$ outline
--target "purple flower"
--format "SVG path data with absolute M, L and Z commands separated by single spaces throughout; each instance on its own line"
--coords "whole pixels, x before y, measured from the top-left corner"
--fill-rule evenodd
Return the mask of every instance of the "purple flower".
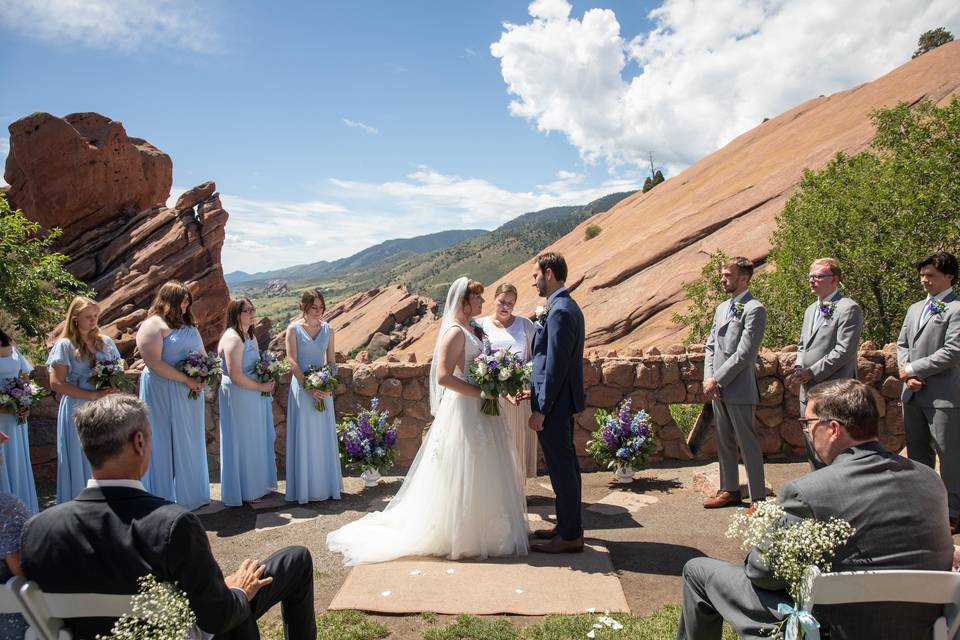
M 396 441 L 397 435 L 396 429 L 391 428 L 386 431 L 383 442 L 385 447 L 391 448 L 395 445 Z

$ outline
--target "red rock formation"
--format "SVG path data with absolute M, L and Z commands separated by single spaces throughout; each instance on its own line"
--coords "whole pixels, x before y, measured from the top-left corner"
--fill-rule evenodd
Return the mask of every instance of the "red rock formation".
M 866 149 L 875 132 L 868 116 L 873 110 L 903 102 L 913 103 L 925 97 L 942 104 L 960 93 L 960 42 L 952 42 L 917 58 L 877 80 L 830 96 L 813 99 L 752 129 L 649 192 L 634 194 L 608 211 L 587 220 L 548 249 L 563 252 L 570 268 L 568 284 L 584 311 L 587 325 L 587 347 L 617 348 L 635 346 L 643 348 L 680 342 L 683 336 L 669 317 L 687 306 L 681 283 L 696 280 L 709 252 L 721 248 L 729 255 L 743 255 L 760 262 L 768 255 L 775 220 L 807 168 L 820 168 L 840 151 L 855 154 Z M 491 285 L 509 282 L 521 288 L 516 313 L 531 316 L 539 300 L 528 286 L 534 266 L 531 259 Z M 436 327 L 407 348 L 422 357 L 432 352 Z M 602 231 L 595 239 L 584 240 L 587 225 L 598 225 Z
M 185 281 L 194 294 L 193 312 L 204 340 L 209 345 L 219 337 L 229 296 L 219 261 L 227 218 L 211 181 L 184 193 L 173 210 L 163 206 L 171 190 L 172 163 L 168 156 L 145 141 L 128 137 L 121 123 L 93 113 L 67 115 L 63 120 L 46 113 L 37 113 L 10 124 L 10 148 L 4 177 L 10 186 L 5 190 L 12 205 L 46 228 L 60 227 L 64 232 L 57 247 L 71 258 L 66 269 L 95 289 L 102 308 L 101 323 L 106 333 L 116 339 L 124 357 L 133 354 L 135 331 L 144 317 L 158 287 L 169 278 Z

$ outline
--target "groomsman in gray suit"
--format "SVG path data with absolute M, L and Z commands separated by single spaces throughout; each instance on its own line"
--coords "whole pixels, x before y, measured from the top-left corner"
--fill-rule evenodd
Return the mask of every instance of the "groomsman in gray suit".
M 715 417 L 720 473 L 720 489 L 714 497 L 704 501 L 704 508 L 716 508 L 741 504 L 742 500 L 738 472 L 738 447 L 747 471 L 750 502 L 765 500 L 763 456 L 753 425 L 755 409 L 759 401 L 755 367 L 766 322 L 766 313 L 762 304 L 750 295 L 748 285 L 753 273 L 753 263 L 746 258 L 737 256 L 722 267 L 721 285 L 732 297 L 717 307 L 706 347 L 703 391 L 706 399 L 712 401 Z
M 877 439 L 879 415 L 871 389 L 855 379 L 824 382 L 809 391 L 804 426 L 825 466 L 782 486 L 778 502 L 785 512 L 787 525 L 809 517 L 824 521 L 834 516 L 849 521 L 855 532 L 833 557 L 833 571 L 896 569 L 950 571 L 954 547 L 947 530 L 946 492 L 935 473 L 926 466 L 886 451 Z M 720 640 L 724 619 L 741 638 L 769 638 L 772 625 L 783 618 L 777 607 L 782 603 L 793 605 L 784 582 L 774 577 L 755 547 L 740 565 L 703 557 L 688 561 L 683 570 L 683 605 L 677 638 L 681 640 Z M 872 603 L 815 607 L 812 613 L 832 640 L 847 638 L 927 638 L 933 622 L 942 612 L 942 606 L 911 603 Z
M 928 297 L 909 306 L 898 340 L 897 349 L 900 377 L 904 382 L 902 401 L 907 450 L 910 458 L 934 468 L 935 455 L 939 455 L 941 476 L 947 491 L 951 533 L 957 533 L 960 528 L 960 301 L 954 289 L 959 267 L 956 257 L 946 252 L 938 252 L 921 259 L 917 265 L 921 284 Z
M 857 378 L 857 350 L 863 327 L 863 317 L 859 305 L 838 290 L 842 273 L 838 262 L 832 258 L 817 259 L 811 265 L 808 276 L 810 291 L 818 298 L 805 310 L 794 372 L 790 378 L 790 383 L 800 383 L 800 416 L 805 415 L 806 395 L 810 388 L 821 382 L 836 379 Z M 813 470 L 825 466 L 817 457 L 808 435 L 804 432 L 807 456 Z

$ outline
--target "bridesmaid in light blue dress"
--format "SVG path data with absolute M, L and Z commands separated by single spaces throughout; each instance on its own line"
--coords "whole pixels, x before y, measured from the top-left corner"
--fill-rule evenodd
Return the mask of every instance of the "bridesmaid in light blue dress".
M 100 333 L 98 322 L 100 310 L 96 302 L 86 297 L 76 297 L 70 304 L 59 338 L 51 350 L 46 363 L 49 368 L 51 388 L 61 396 L 57 424 L 57 504 L 71 500 L 85 488 L 87 480 L 91 477 L 91 467 L 82 450 L 73 415 L 76 408 L 88 402 L 112 393 L 112 389 L 96 390 L 90 380 L 92 368 L 96 360 L 112 360 L 120 357 L 118 349 L 110 338 Z
M 287 356 L 293 375 L 288 396 L 286 432 L 286 501 L 302 503 L 340 497 L 342 482 L 333 397 L 328 393 L 305 390 L 302 385 L 304 372 L 311 366 L 321 367 L 328 363 L 334 367 L 334 334 L 329 324 L 320 320 L 326 308 L 324 298 L 318 290 L 307 290 L 302 296 L 300 306 L 302 315 L 288 326 L 285 337 Z M 317 399 L 324 398 L 326 409 L 322 413 L 316 409 Z
M 12 493 L 34 514 L 38 512 L 38 503 L 30 455 L 28 431 L 28 423 L 18 424 L 17 416 L 9 413 L 0 413 L 0 430 L 7 438 L 0 438 L 0 492 Z M 7 334 L 0 330 L 0 382 L 10 378 L 25 377 L 33 370 L 33 366 L 15 347 Z
M 272 395 L 263 397 L 262 393 L 273 393 L 275 382 L 262 383 L 257 380 L 254 370 L 260 359 L 258 344 L 253 332 L 255 309 L 249 298 L 237 298 L 229 303 L 226 316 L 226 330 L 219 341 L 218 350 L 224 364 L 219 393 L 221 485 L 221 501 L 228 506 L 241 506 L 243 502 L 256 501 L 277 487 L 277 473 L 274 449 L 275 435 L 272 406 Z
M 140 397 L 147 405 L 152 429 L 150 466 L 143 480 L 146 491 L 193 510 L 210 502 L 210 490 L 205 435 L 205 415 L 204 384 L 187 376 L 176 367 L 193 351 L 205 352 L 203 342 L 190 313 L 192 298 L 188 289 L 179 281 L 169 281 L 161 287 L 148 313 L 148 317 L 138 330 L 136 341 L 146 366 L 140 378 Z M 191 389 L 199 394 L 194 400 L 187 396 Z

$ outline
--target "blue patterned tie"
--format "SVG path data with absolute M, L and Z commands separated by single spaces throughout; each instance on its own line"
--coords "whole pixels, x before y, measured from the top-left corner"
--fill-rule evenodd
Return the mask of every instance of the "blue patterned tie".
M 735 315 L 736 305 L 735 300 L 731 298 L 728 313 L 728 318 L 732 317 Z

